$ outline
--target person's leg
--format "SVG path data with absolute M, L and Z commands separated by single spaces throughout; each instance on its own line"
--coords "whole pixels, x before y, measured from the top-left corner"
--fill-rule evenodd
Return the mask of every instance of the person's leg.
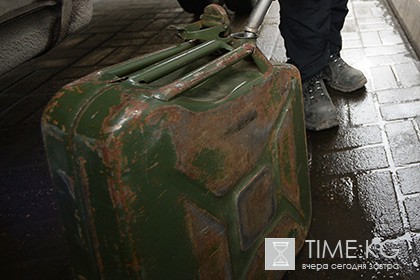
M 329 58 L 330 10 L 331 0 L 279 0 L 280 4 L 280 30 L 285 43 L 286 53 L 288 58 L 288 62 L 294 65 L 299 69 L 302 79 L 302 90 L 304 101 L 305 120 L 307 129 L 314 130 L 323 130 L 338 125 L 337 113 L 324 84 L 321 74 L 322 69 L 328 64 Z
M 367 82 L 366 78 L 362 72 L 349 66 L 340 56 L 340 52 L 342 48 L 342 40 L 341 33 L 348 10 L 347 5 L 348 0 L 332 0 L 330 22 L 331 22 L 329 38 L 330 52 L 330 56 L 328 64 L 323 70 L 323 75 L 328 85 L 335 89 L 345 92 L 351 92 L 363 87 Z
M 288 58 L 288 62 L 296 66 L 299 70 L 303 81 L 321 71 L 328 64 L 329 50 L 330 20 L 330 8 L 331 0 L 279 0 L 280 4 L 280 28 L 281 34 L 285 42 L 286 54 Z
M 330 32 L 329 36 L 330 48 L 330 55 L 337 54 L 341 51 L 342 47 L 342 42 L 341 31 L 343 27 L 346 17 L 348 13 L 348 9 L 347 6 L 348 0 L 332 0 L 332 3 L 330 15 Z

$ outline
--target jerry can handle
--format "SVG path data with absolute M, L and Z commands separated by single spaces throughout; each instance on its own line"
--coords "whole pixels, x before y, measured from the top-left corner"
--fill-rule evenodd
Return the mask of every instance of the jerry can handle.
M 226 68 L 253 54 L 256 48 L 255 43 L 245 43 L 239 47 L 214 60 L 199 68 L 176 80 L 175 81 L 160 88 L 158 90 L 153 96 L 158 99 L 164 101 L 169 101 L 214 75 Z M 264 56 L 261 60 L 253 57 L 254 60 L 260 70 L 264 73 L 270 68 L 270 64 Z
M 232 50 L 232 47 L 221 41 L 216 40 L 212 40 L 201 44 L 177 54 L 150 66 L 139 70 L 131 74 L 130 75 L 130 79 L 135 82 L 142 83 L 150 83 L 171 73 L 187 65 L 219 50 L 223 49 L 228 50 Z
M 138 70 L 143 69 L 161 61 L 169 58 L 182 52 L 192 48 L 197 44 L 193 41 L 188 41 L 183 43 L 166 49 L 147 56 L 133 59 L 120 64 L 118 64 L 107 69 L 107 73 L 108 72 L 117 76 L 122 77 L 129 75 Z

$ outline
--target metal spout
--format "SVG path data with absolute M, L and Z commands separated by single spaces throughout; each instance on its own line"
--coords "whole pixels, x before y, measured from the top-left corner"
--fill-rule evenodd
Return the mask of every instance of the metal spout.
M 273 0 L 260 0 L 254 8 L 250 15 L 244 28 L 244 34 L 245 32 L 247 38 L 253 38 L 257 37 L 258 30 L 261 25 L 268 10 Z

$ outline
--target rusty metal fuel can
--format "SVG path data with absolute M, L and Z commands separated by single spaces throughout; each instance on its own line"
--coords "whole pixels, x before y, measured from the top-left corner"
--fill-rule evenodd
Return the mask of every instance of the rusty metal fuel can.
M 53 182 L 56 187 L 72 267 L 75 279 L 280 279 L 281 271 L 264 271 L 264 238 L 295 238 L 297 251 L 302 247 L 309 227 L 311 212 L 310 194 L 300 76 L 296 68 L 287 64 L 272 65 L 253 42 L 231 43 L 218 39 L 204 41 L 194 40 L 142 57 L 136 58 L 91 74 L 67 85 L 53 97 L 43 114 L 42 129 Z

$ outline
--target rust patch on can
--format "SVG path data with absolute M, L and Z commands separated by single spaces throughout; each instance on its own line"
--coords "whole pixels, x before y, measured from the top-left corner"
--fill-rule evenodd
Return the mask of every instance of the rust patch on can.
M 94 216 L 94 210 L 91 202 L 89 190 L 89 181 L 88 176 L 85 165 L 86 165 L 86 161 L 83 157 L 79 157 L 78 160 L 80 171 L 81 180 L 83 191 L 83 195 L 82 199 L 84 203 L 86 211 L 85 213 L 87 217 L 86 221 L 87 223 L 87 227 L 89 228 L 90 236 L 91 241 L 99 274 L 104 278 L 104 266 L 101 254 L 99 248 L 99 242 L 97 236 L 95 223 Z
M 109 108 L 108 115 L 104 118 L 100 129 L 102 137 L 93 142 L 86 139 L 79 135 L 76 136 L 82 141 L 87 148 L 97 153 L 102 160 L 104 167 L 112 171 L 106 177 L 108 192 L 112 203 L 111 207 L 115 210 L 118 231 L 122 242 L 127 244 L 124 247 L 130 251 L 122 251 L 122 248 L 117 248 L 122 257 L 127 270 L 134 272 L 136 279 L 140 279 L 141 262 L 135 249 L 136 245 L 132 233 L 131 225 L 135 224 L 137 214 L 133 205 L 137 199 L 137 194 L 127 185 L 122 181 L 123 174 L 128 165 L 127 155 L 123 154 L 124 145 L 123 140 L 129 132 L 122 128 L 126 121 L 132 121 L 133 116 L 132 113 L 140 114 L 145 107 L 143 102 L 137 101 L 133 102 L 133 95 L 122 94 L 118 105 Z M 129 111 L 127 108 L 133 107 L 140 112 Z M 122 111 L 122 117 L 119 117 Z M 96 232 L 94 234 L 96 239 Z
M 295 127 L 293 121 L 293 108 L 290 108 L 291 112 L 285 118 L 281 129 L 278 133 L 278 156 L 280 175 L 281 188 L 282 187 L 284 191 L 282 193 L 300 210 L 300 187 L 297 180 L 298 172 L 297 168 L 296 153 L 296 145 L 294 137 L 295 133 Z
M 240 192 L 237 199 L 237 203 L 239 224 L 239 228 L 242 250 L 246 250 L 254 243 L 257 238 L 266 228 L 270 223 L 274 215 L 276 207 L 274 184 L 270 168 L 266 167 L 249 182 Z
M 222 196 L 229 190 L 246 174 L 250 171 L 260 157 L 272 134 L 275 120 L 272 116 L 279 115 L 288 93 L 287 86 L 283 81 L 290 80 L 291 71 L 281 71 L 279 75 L 274 78 L 270 76 L 259 86 L 253 88 L 251 92 L 238 98 L 233 102 L 227 102 L 211 110 L 200 112 L 194 112 L 179 106 L 165 106 L 157 109 L 148 116 L 146 123 L 158 123 L 165 116 L 165 121 L 161 122 L 161 128 L 170 132 L 177 156 L 176 168 L 189 177 L 199 182 L 215 195 Z M 214 151 L 223 156 L 223 161 L 217 163 L 221 172 L 214 176 L 208 171 L 206 166 L 197 166 L 197 157 L 204 151 Z
M 199 279 L 207 280 L 220 279 L 232 279 L 232 272 L 228 244 L 226 228 L 224 224 L 206 211 L 200 208 L 194 203 L 182 196 L 181 200 L 184 206 L 186 212 L 185 219 L 185 223 L 192 246 L 194 255 L 196 259 L 198 267 Z
M 42 117 L 42 121 L 43 125 L 45 125 L 50 122 L 52 122 L 51 119 L 51 113 L 53 113 L 55 109 L 59 106 L 59 102 L 62 97 L 65 93 L 64 91 L 61 91 L 56 94 L 52 98 L 44 109 Z

